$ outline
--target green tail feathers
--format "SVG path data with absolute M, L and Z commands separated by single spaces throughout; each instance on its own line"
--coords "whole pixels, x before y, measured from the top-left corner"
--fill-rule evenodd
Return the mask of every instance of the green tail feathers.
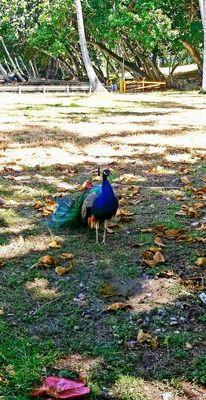
M 81 216 L 81 208 L 86 196 L 87 196 L 88 192 L 86 191 L 74 199 L 70 197 L 63 198 L 58 200 L 58 204 L 54 214 L 51 215 L 49 222 L 49 226 L 52 228 L 70 227 L 74 227 L 79 225 L 82 223 Z

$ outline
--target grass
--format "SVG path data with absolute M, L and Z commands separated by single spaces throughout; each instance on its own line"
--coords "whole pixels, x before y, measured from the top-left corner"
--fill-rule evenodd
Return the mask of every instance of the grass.
M 192 188 L 205 186 L 205 157 L 206 151 L 203 139 L 205 124 L 200 105 L 205 108 L 205 99 L 194 95 L 171 93 L 120 96 L 114 95 L 101 98 L 96 96 L 62 97 L 27 95 L 9 95 L 0 109 L 1 133 L 1 147 L 0 188 L 5 204 L 0 210 L 0 263 L 1 267 L 0 318 L 1 363 L 0 374 L 3 400 L 27 400 L 32 388 L 38 386 L 44 377 L 49 374 L 75 378 L 79 377 L 81 366 L 91 389 L 91 399 L 98 400 L 106 396 L 121 400 L 159 400 L 165 391 L 171 391 L 178 400 L 184 399 L 182 383 L 186 381 L 198 391 L 205 382 L 204 332 L 205 328 L 204 306 L 198 296 L 199 291 L 203 291 L 204 272 L 195 265 L 196 259 L 205 255 L 204 243 L 193 241 L 178 241 L 162 238 L 164 246 L 160 251 L 165 255 L 165 263 L 150 267 L 142 262 L 144 252 L 155 245 L 154 241 L 156 234 L 147 230 L 155 226 L 162 225 L 169 229 L 185 228 L 192 238 L 205 237 L 205 232 L 196 230 L 190 223 L 202 220 L 204 213 L 202 208 L 198 219 L 175 215 L 182 205 L 201 202 L 202 198 L 195 198 Z M 113 234 L 108 235 L 108 245 L 95 245 L 95 233 L 85 228 L 70 231 L 66 228 L 55 232 L 48 230 L 47 219 L 33 207 L 36 202 L 72 194 L 87 179 L 96 178 L 98 165 L 111 167 L 113 173 L 111 180 L 119 196 L 127 200 L 122 207 L 134 213 L 131 220 L 120 221 L 116 216 Z M 38 259 L 48 254 L 58 258 L 63 253 L 74 253 L 75 265 L 70 274 L 58 276 L 54 267 L 37 267 Z M 150 343 L 136 343 L 140 328 L 158 338 L 158 347 L 154 349 Z M 105 312 L 105 307 L 115 302 L 130 302 L 133 310 Z M 79 354 L 80 360 L 77 364 L 69 363 L 56 368 L 56 361 Z M 183 166 L 189 169 L 185 174 L 192 183 L 189 187 L 181 181 Z M 101 289 L 106 286 L 112 288 L 111 297 L 105 297 Z M 49 244 L 54 239 L 60 242 L 60 248 L 52 249 Z M 176 319 L 178 324 L 171 325 L 172 318 Z M 161 113 L 157 114 L 156 107 L 161 108 Z M 177 200 L 178 196 L 183 196 L 185 200 Z M 187 348 L 186 342 L 191 343 L 191 348 Z M 136 194 L 130 195 L 138 187 Z M 92 365 L 87 365 L 92 358 Z

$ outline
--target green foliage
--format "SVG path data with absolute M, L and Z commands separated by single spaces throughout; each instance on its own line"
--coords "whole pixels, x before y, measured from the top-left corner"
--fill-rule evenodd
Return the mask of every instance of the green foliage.
M 124 1 L 120 0 L 113 2 L 106 0 L 82 0 L 85 30 L 88 41 L 100 43 L 109 48 L 115 53 L 122 55 L 130 62 L 139 63 L 141 57 L 145 52 L 150 58 L 153 54 L 169 59 L 171 56 L 177 58 L 185 57 L 182 41 L 185 40 L 201 50 L 202 46 L 202 29 L 198 5 L 198 1 L 193 2 L 193 7 L 184 0 L 171 2 L 170 0 L 140 0 L 135 2 L 128 0 Z M 81 73 L 77 30 L 75 5 L 72 0 L 64 2 L 57 0 L 50 2 L 49 0 L 39 1 L 23 0 L 19 1 L 13 0 L 9 2 L 2 0 L 0 7 L 0 32 L 12 54 L 22 54 L 26 59 L 35 58 L 39 66 L 43 68 L 48 62 L 50 55 L 69 61 L 72 67 Z M 91 47 L 90 52 L 91 58 L 97 67 L 101 67 L 102 61 L 102 55 L 97 48 Z M 5 56 L 4 52 L 0 45 L 0 57 L 2 61 Z M 140 67 L 144 69 L 144 64 Z

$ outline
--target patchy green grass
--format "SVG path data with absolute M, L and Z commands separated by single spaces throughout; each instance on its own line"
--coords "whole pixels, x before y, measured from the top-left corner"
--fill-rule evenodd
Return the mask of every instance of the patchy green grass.
M 158 93 L 133 96 L 110 96 L 103 98 L 95 96 L 41 96 L 9 96 L 0 110 L 0 120 L 6 108 L 11 109 L 1 127 L 1 167 L 0 190 L 6 204 L 0 209 L 0 271 L 1 275 L 0 314 L 1 367 L 0 372 L 3 399 L 27 400 L 32 388 L 39 385 L 44 377 L 51 374 L 67 377 L 78 378 L 82 368 L 92 392 L 90 397 L 95 400 L 107 397 L 122 400 L 159 400 L 165 391 L 171 391 L 177 400 L 183 399 L 182 381 L 186 381 L 198 391 L 200 386 L 205 383 L 205 346 L 204 342 L 205 322 L 204 306 L 198 296 L 199 292 L 204 290 L 204 270 L 195 266 L 196 258 L 205 256 L 205 243 L 196 239 L 205 237 L 205 231 L 199 229 L 205 210 L 201 208 L 197 218 L 176 215 L 182 204 L 191 205 L 203 201 L 202 197 L 195 197 L 192 187 L 205 187 L 205 149 L 202 134 L 204 123 L 201 109 L 198 115 L 198 105 L 206 100 L 193 95 L 194 111 L 189 105 L 188 95 Z M 113 231 L 108 237 L 107 246 L 95 245 L 95 232 L 85 228 L 70 231 L 66 228 L 55 231 L 48 229 L 47 218 L 33 205 L 40 200 L 46 207 L 48 199 L 55 201 L 56 197 L 73 194 L 86 179 L 97 178 L 97 165 L 110 167 L 113 173 L 111 180 L 120 199 L 123 195 L 122 208 L 134 213 L 129 220 L 115 217 Z M 38 267 L 38 260 L 48 254 L 54 256 L 61 264 L 61 253 L 74 253 L 75 264 L 70 273 L 58 276 L 54 267 Z M 163 245 L 155 244 L 156 235 L 151 229 L 160 225 L 172 230 L 184 228 L 192 240 L 161 237 Z M 150 266 L 143 262 L 145 251 L 153 248 L 165 256 L 165 262 Z M 137 336 L 140 328 L 158 339 L 157 349 L 149 343 L 137 343 Z M 105 308 L 115 302 L 130 302 L 132 310 L 107 312 Z M 56 368 L 56 362 L 63 357 L 70 357 L 78 354 L 80 358 L 78 365 L 70 363 Z M 187 185 L 181 180 L 185 166 L 189 169 L 185 173 L 192 185 Z M 60 244 L 60 248 L 50 248 L 50 242 L 55 239 Z M 108 298 L 101 289 L 106 287 L 110 292 Z M 87 361 L 91 359 L 94 363 L 88 368 Z M 70 106 L 74 111 L 68 113 Z

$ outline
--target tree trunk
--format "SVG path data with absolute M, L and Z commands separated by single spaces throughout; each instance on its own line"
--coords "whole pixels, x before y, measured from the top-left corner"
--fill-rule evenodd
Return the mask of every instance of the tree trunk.
M 29 60 L 29 62 L 31 69 L 32 74 L 34 79 L 36 79 L 37 78 L 35 69 L 34 68 L 33 64 L 31 60 Z
M 206 94 L 206 0 L 199 0 L 199 4 L 200 8 L 201 18 L 203 27 L 204 39 L 204 44 L 203 61 L 202 78 L 202 85 L 201 92 Z
M 79 39 L 81 50 L 83 60 L 87 73 L 91 87 L 91 90 L 94 91 L 102 92 L 106 92 L 106 90 L 99 80 L 95 72 L 90 59 L 87 46 L 85 35 L 83 20 L 82 9 L 81 4 L 81 0 L 74 0 L 76 8 L 77 14 L 77 21 L 78 27 Z
M 2 43 L 4 49 L 13 68 L 14 68 L 14 72 L 18 77 L 21 82 L 25 81 L 24 80 L 24 79 L 21 75 L 21 74 L 13 60 L 7 48 L 3 38 L 4 37 L 0 36 L 0 39 Z
M 197 65 L 199 70 L 202 71 L 202 59 L 199 53 L 196 48 L 191 45 L 191 44 L 184 40 L 183 42 L 182 40 L 182 43 L 189 53 L 193 59 L 194 61 Z
M 103 52 L 107 54 L 112 59 L 116 61 L 121 64 L 122 62 L 122 57 L 121 57 L 113 52 L 113 51 L 107 48 L 104 44 L 95 42 L 90 42 L 90 44 L 91 44 L 98 48 Z M 149 78 L 150 77 L 146 75 L 145 72 L 140 69 L 136 63 L 131 62 L 127 60 L 125 60 L 124 63 L 125 69 L 129 71 L 132 71 L 140 75 L 141 76 Z
M 7 72 L 4 68 L 0 62 L 0 71 L 3 77 L 4 81 L 9 82 L 9 80 Z

